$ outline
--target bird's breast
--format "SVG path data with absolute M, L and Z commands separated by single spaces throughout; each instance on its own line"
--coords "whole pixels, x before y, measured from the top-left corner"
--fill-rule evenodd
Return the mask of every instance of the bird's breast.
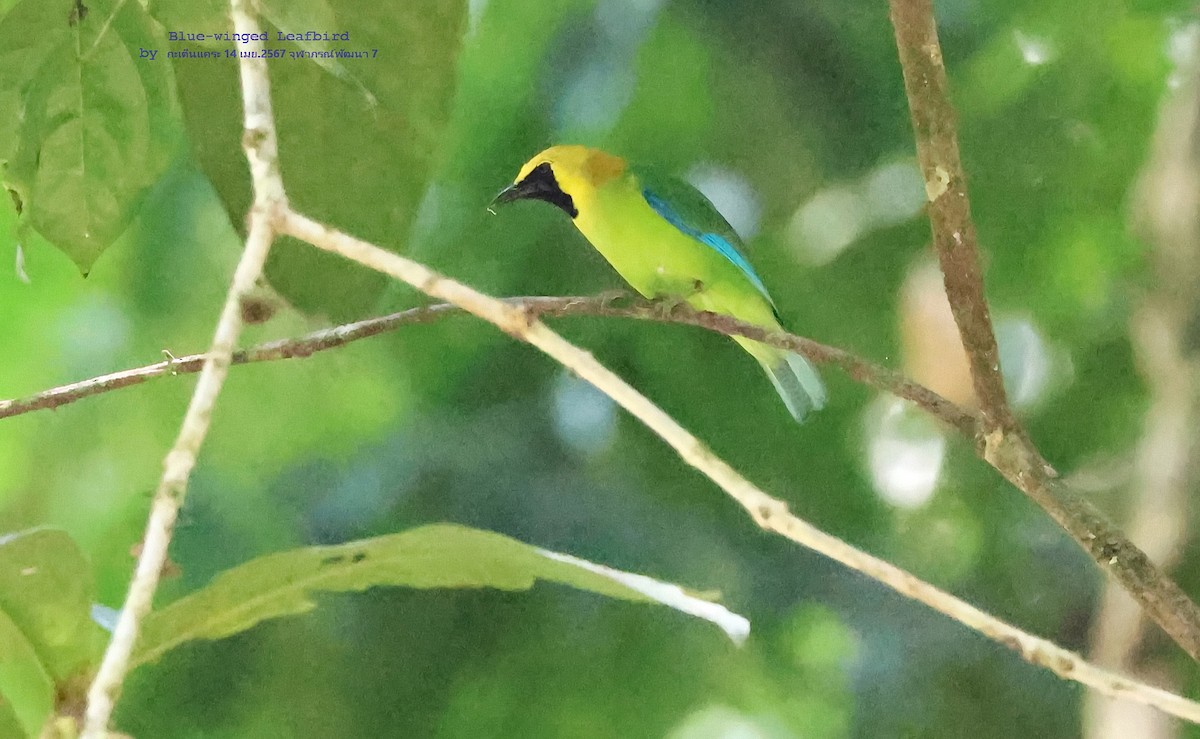
M 600 191 L 580 208 L 574 223 L 581 232 L 632 288 L 647 297 L 670 295 L 685 296 L 694 292 L 696 280 L 704 277 L 710 269 L 714 252 L 680 231 L 656 213 L 637 189 L 631 187 L 613 192 Z

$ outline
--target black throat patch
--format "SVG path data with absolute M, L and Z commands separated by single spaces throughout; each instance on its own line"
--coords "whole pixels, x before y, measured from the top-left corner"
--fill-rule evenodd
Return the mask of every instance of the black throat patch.
M 516 187 L 520 198 L 543 200 L 561 209 L 573 219 L 578 216 L 578 211 L 574 205 L 572 198 L 563 191 L 557 182 L 549 162 L 544 162 L 532 170 Z

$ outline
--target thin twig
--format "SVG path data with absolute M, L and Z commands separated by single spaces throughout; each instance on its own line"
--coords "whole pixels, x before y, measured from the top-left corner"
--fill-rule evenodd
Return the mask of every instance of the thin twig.
M 988 616 L 975 614 L 970 606 L 962 610 L 950 595 L 946 606 L 928 604 L 973 629 L 986 629 L 985 635 L 1000 639 L 1029 662 L 1050 669 L 1060 676 L 1086 684 L 1105 695 L 1128 698 L 1184 718 L 1198 718 L 1197 706 L 1172 694 L 1100 669 L 1055 646 Z M 429 322 L 464 312 L 454 304 L 440 303 L 321 330 L 300 337 L 269 342 L 233 353 L 232 364 L 239 364 L 301 358 L 410 325 Z M 803 353 L 815 361 L 838 365 L 861 382 L 911 399 L 933 415 L 971 435 L 974 416 L 935 393 L 900 376 L 839 349 L 788 334 L 773 333 L 760 337 L 763 341 Z M 715 315 L 680 306 L 668 314 L 657 304 L 632 297 L 620 307 L 607 297 L 519 297 L 503 301 L 530 316 L 596 316 L 633 318 L 696 326 L 731 335 L 744 335 L 763 330 L 728 319 L 718 326 L 711 323 Z M 198 372 L 206 356 L 198 353 L 45 391 L 22 401 L 0 402 L 0 417 L 66 404 L 94 394 L 115 390 L 158 377 Z M 908 575 L 898 579 L 897 590 L 915 579 Z
M 948 299 L 968 356 L 983 423 L 978 441 L 986 460 L 1037 503 L 1085 549 L 1100 566 L 1116 578 L 1165 632 L 1194 658 L 1200 661 L 1200 608 L 1141 551 L 1080 494 L 1058 480 L 1055 470 L 1044 460 L 1013 415 L 1006 401 L 996 344 L 983 285 L 976 235 L 970 212 L 965 176 L 959 157 L 956 126 L 931 0 L 888 0 L 915 134 L 919 162 L 925 177 L 933 239 L 943 273 Z
M 105 737 L 115 702 L 124 681 L 143 617 L 150 610 L 180 507 L 184 502 L 188 480 L 209 427 L 214 406 L 221 389 L 242 327 L 241 300 L 252 290 L 261 273 L 275 235 L 274 220 L 287 206 L 278 166 L 276 140 L 265 59 L 260 58 L 263 43 L 254 41 L 244 47 L 250 54 L 241 56 L 240 65 L 245 121 L 243 144 L 250 166 L 255 191 L 245 248 L 235 271 L 215 332 L 176 442 L 164 460 L 164 473 L 155 493 L 140 556 L 121 613 L 95 679 L 88 692 L 83 739 L 101 739 Z M 260 28 L 247 0 L 232 0 L 232 13 L 235 31 L 256 38 Z
M 972 220 L 956 134 L 956 116 L 949 99 L 947 81 L 930 0 L 890 0 L 891 12 L 916 141 L 919 162 L 924 176 L 935 249 L 942 269 L 948 300 L 969 358 L 973 383 L 986 433 L 996 427 L 1008 429 L 1013 422 L 999 368 L 999 353 L 984 293 L 975 228 Z
M 546 317 L 591 316 L 630 318 L 693 326 L 730 336 L 745 336 L 801 354 L 816 363 L 837 366 L 858 382 L 908 400 L 972 439 L 975 432 L 976 415 L 898 373 L 875 364 L 849 352 L 789 333 L 768 331 L 725 315 L 695 311 L 684 303 L 664 312 L 662 304 L 629 296 L 617 305 L 611 297 L 557 297 L 530 296 L 504 299 L 531 315 Z M 300 337 L 264 343 L 232 354 L 232 365 L 304 357 L 361 339 L 395 330 L 408 324 L 423 323 L 461 312 L 457 306 L 446 303 L 411 309 L 313 332 Z M 158 377 L 197 372 L 203 365 L 205 354 L 192 354 L 49 389 L 21 399 L 0 400 L 0 419 L 38 410 L 53 409 L 84 398 L 141 383 Z
M 1019 654 L 1024 660 L 1049 670 L 1066 679 L 1077 681 L 1105 694 L 1136 700 L 1200 724 L 1200 704 L 1100 669 L 1056 645 L 1022 631 L 929 584 L 902 569 L 855 548 L 791 514 L 785 504 L 750 483 L 675 420 L 584 351 L 553 332 L 529 310 L 483 294 L 439 274 L 418 263 L 332 229 L 293 212 L 287 212 L 280 227 L 283 232 L 408 283 L 432 297 L 448 301 L 493 324 L 512 337 L 531 344 L 599 389 L 666 441 L 682 459 L 709 478 L 740 504 L 760 527 L 820 553 L 887 586 L 899 594 L 925 604 Z
M 272 235 L 272 216 L 277 217 L 282 231 L 397 277 L 433 296 L 443 298 L 492 323 L 514 337 L 533 344 L 599 387 L 665 439 L 687 462 L 702 471 L 741 504 L 762 528 L 778 533 L 844 563 L 975 628 L 979 632 L 1019 652 L 1027 660 L 1111 694 L 1126 694 L 1198 722 L 1197 706 L 1181 698 L 1101 672 L 1049 642 L 1032 637 L 927 584 L 888 563 L 854 549 L 791 515 L 784 504 L 753 486 L 663 412 L 582 351 L 549 330 L 531 312 L 488 297 L 437 274 L 412 261 L 331 230 L 300 215 L 286 211 L 274 159 L 273 128 L 267 106 L 264 130 L 251 126 L 251 76 L 258 73 L 265 92 L 266 66 L 252 70 L 243 60 L 243 85 L 247 109 L 246 145 L 256 183 L 256 205 L 245 255 L 238 269 L 222 319 L 177 446 L 170 455 L 148 529 L 146 543 L 117 632 L 89 698 L 87 736 L 102 735 L 127 665 L 128 651 L 122 657 L 120 644 L 132 648 L 141 614 L 149 607 L 175 516 L 219 386 L 229 362 L 240 321 L 238 315 L 227 321 L 227 314 L 240 308 L 240 298 L 260 270 L 246 268 L 251 252 L 266 254 Z M 962 291 L 951 299 L 969 353 L 984 414 L 985 458 L 1037 500 L 1070 498 L 1074 493 L 1053 479 L 1053 472 L 1027 442 L 1012 419 L 999 382 L 999 367 L 971 233 L 958 229 L 939 241 L 939 249 L 960 247 L 968 236 L 970 249 L 947 252 L 943 260 L 948 286 Z M 1122 546 L 1128 542 L 1104 539 L 1088 549 L 1098 558 L 1109 555 L 1119 578 L 1135 553 L 1133 584 L 1151 587 L 1151 594 L 1137 593 L 1147 607 L 1174 606 L 1169 586 L 1136 549 L 1131 553 Z M 1049 511 L 1078 538 L 1104 528 L 1106 524 L 1077 503 Z M 962 183 L 956 142 L 951 154 L 953 169 L 926 168 L 938 182 L 943 174 L 947 184 Z M 945 86 L 931 13 L 926 13 L 931 46 L 923 46 L 941 77 L 939 94 Z M 259 176 L 279 184 L 278 198 L 260 209 Z M 256 32 L 242 0 L 234 0 L 235 26 L 242 32 Z M 951 210 L 943 223 L 971 223 L 962 187 L 961 210 Z M 270 138 L 270 168 L 255 169 L 255 152 Z M 968 338 L 968 329 L 986 327 L 987 337 Z M 1060 516 L 1080 510 L 1086 515 L 1061 520 Z M 927 2 L 910 3 L 920 12 L 929 10 Z M 904 2 L 893 0 L 893 17 Z M 183 443 L 190 427 L 199 431 Z M 214 385 L 206 397 L 199 388 Z M 955 142 L 951 116 L 949 140 Z M 945 193 L 930 193 L 935 202 Z

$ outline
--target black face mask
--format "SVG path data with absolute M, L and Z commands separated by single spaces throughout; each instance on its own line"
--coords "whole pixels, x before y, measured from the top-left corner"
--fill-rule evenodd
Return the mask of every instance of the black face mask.
M 549 162 L 543 162 L 536 167 L 523 179 L 500 192 L 492 202 L 493 206 L 522 199 L 535 199 L 547 202 L 561 209 L 573 219 L 579 214 L 571 197 L 562 191 L 557 182 Z

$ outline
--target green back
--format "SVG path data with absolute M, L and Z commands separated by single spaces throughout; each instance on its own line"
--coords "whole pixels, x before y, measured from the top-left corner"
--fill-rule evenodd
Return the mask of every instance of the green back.
M 651 168 L 633 168 L 632 171 L 647 202 L 657 213 L 685 234 L 714 249 L 736 266 L 759 291 L 773 304 L 765 286 L 744 253 L 744 246 L 738 234 L 710 201 L 698 190 L 682 180 Z

